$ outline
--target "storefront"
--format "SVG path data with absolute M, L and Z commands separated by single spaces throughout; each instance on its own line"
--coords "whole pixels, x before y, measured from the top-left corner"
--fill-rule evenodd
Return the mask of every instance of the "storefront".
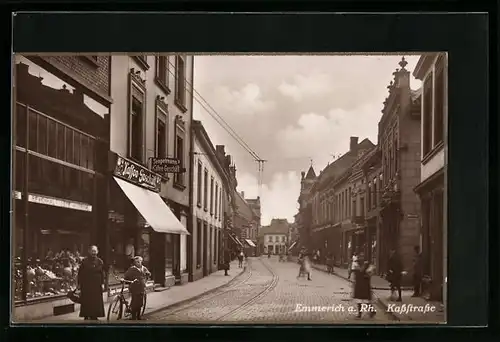
M 443 300 L 443 295 L 444 273 L 443 261 L 444 257 L 443 248 L 444 235 L 443 237 L 444 225 L 444 169 L 442 169 L 417 186 L 415 190 L 421 198 L 422 218 L 421 245 L 421 251 L 423 258 L 423 269 L 424 275 L 429 282 L 425 290 L 433 300 Z
M 256 256 L 256 244 L 250 239 L 244 239 L 245 243 L 245 245 L 244 252 L 246 256 Z
M 372 216 L 367 219 L 366 236 L 367 237 L 365 254 L 367 255 L 367 260 L 372 265 L 376 267 L 377 265 L 377 240 L 378 216 Z
M 14 318 L 28 320 L 74 310 L 74 304 L 67 299 L 67 292 L 76 286 L 79 266 L 90 245 L 96 244 L 102 252 L 105 248 L 101 243 L 103 236 L 102 230 L 97 229 L 106 196 L 102 184 L 105 167 L 102 151 L 107 151 L 104 145 L 106 121 L 105 116 L 89 108 L 84 102 L 84 96 L 79 88 L 72 87 L 24 57 L 16 66 L 16 105 L 14 111 L 13 186 L 13 220 L 12 228 L 13 242 L 13 299 L 15 304 Z M 101 108 L 107 109 L 102 105 L 95 103 L 92 108 Z
M 176 272 L 180 273 L 180 264 L 175 256 L 179 253 L 178 246 L 181 235 L 190 235 L 185 227 L 169 206 L 168 201 L 160 196 L 162 178 L 140 165 L 113 153 L 116 164 L 110 181 L 109 240 L 111 248 L 112 268 L 109 279 L 111 284 L 115 283 L 120 276 L 130 265 L 130 254 L 143 257 L 145 266 L 152 272 L 152 279 L 157 287 L 161 287 L 175 283 Z

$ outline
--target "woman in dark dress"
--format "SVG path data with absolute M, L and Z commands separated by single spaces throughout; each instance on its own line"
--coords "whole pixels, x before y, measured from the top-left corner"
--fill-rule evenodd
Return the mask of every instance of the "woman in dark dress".
M 81 305 L 79 317 L 84 317 L 85 320 L 96 320 L 100 317 L 105 317 L 103 299 L 102 295 L 104 287 L 104 272 L 103 261 L 97 256 L 98 252 L 98 247 L 93 245 L 89 249 L 89 256 L 83 260 L 78 272 L 78 285 L 81 292 L 80 299 Z
M 353 299 L 354 298 L 358 300 L 357 306 L 358 310 L 357 318 L 361 318 L 362 312 L 368 312 L 372 318 L 376 313 L 374 305 L 372 303 L 371 274 L 370 266 L 368 262 L 364 262 L 362 267 L 359 269 L 353 270 L 355 278 L 353 295 Z

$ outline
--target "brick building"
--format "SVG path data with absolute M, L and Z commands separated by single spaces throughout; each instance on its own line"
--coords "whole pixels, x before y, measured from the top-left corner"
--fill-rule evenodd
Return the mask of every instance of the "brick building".
M 447 194 L 445 190 L 446 176 L 447 125 L 448 117 L 447 94 L 447 53 L 442 53 L 425 54 L 420 58 L 414 71 L 414 76 L 418 79 L 423 81 L 422 114 L 422 126 L 421 181 L 415 189 L 421 199 L 422 221 L 422 253 L 424 257 L 424 274 L 430 277 L 432 284 L 430 294 L 435 299 L 442 300 L 446 293 L 447 247 L 446 233 L 447 229 L 447 219 L 446 213 Z
M 349 181 L 352 174 L 352 165 L 363 155 L 375 146 L 368 138 L 358 143 L 358 137 L 351 137 L 348 151 L 339 158 L 328 165 L 316 179 L 310 190 L 309 198 L 312 208 L 312 224 L 311 229 L 312 243 L 310 248 L 321 251 L 322 256 L 333 252 L 337 263 L 346 263 L 350 255 L 354 249 L 355 237 L 360 229 L 352 220 L 352 185 Z
M 106 237 L 106 230 L 99 228 L 106 226 L 107 216 L 107 156 L 109 137 L 108 126 L 111 100 L 109 72 L 110 68 L 110 56 L 53 56 L 15 55 L 14 88 L 15 105 L 13 113 L 14 122 L 13 165 L 13 246 L 14 253 L 13 286 L 14 316 L 16 320 L 31 320 L 75 310 L 75 305 L 66 296 L 67 291 L 76 285 L 76 274 L 80 257 L 87 254 L 88 246 L 96 243 L 100 249 L 100 255 L 108 264 Z
M 378 140 L 381 152 L 382 164 L 382 199 L 381 203 L 382 231 L 380 235 L 380 270 L 386 273 L 388 256 L 391 249 L 397 249 L 402 259 L 404 269 L 410 271 L 410 275 L 402 280 L 408 283 L 411 279 L 411 271 L 414 254 L 414 246 L 420 245 L 420 202 L 413 189 L 420 181 L 420 92 L 410 90 L 410 73 L 406 68 L 407 62 L 403 59 L 399 64 L 401 68 L 393 72 L 394 78 L 388 87 L 389 95 L 384 102 L 383 113 L 379 123 Z

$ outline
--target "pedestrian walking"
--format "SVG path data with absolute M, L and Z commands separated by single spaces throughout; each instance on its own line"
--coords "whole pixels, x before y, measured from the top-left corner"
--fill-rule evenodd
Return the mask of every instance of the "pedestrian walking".
M 333 253 L 328 253 L 326 261 L 327 265 L 327 273 L 332 274 L 334 273 L 334 258 Z
M 353 272 L 359 270 L 360 267 L 359 262 L 359 258 L 356 252 L 353 252 L 353 254 L 351 258 L 351 260 L 348 266 L 348 277 L 349 281 Z
M 224 252 L 224 265 L 225 276 L 229 276 L 228 271 L 230 268 L 231 257 L 231 253 L 229 249 L 227 247 Z
M 78 270 L 78 288 L 80 291 L 80 302 L 81 304 L 79 316 L 84 318 L 86 320 L 98 320 L 98 317 L 105 317 L 103 299 L 102 294 L 104 290 L 104 263 L 98 256 L 98 250 L 97 246 L 93 245 L 89 249 L 89 256 L 84 259 Z
M 419 246 L 414 246 L 415 255 L 413 267 L 413 286 L 414 292 L 412 296 L 413 297 L 419 297 L 421 293 L 422 283 L 423 272 L 422 257 Z
M 401 291 L 401 281 L 403 269 L 402 268 L 402 263 L 400 258 L 397 252 L 393 249 L 390 253 L 390 257 L 388 263 L 388 270 L 389 268 L 388 276 L 388 280 L 390 284 L 391 298 L 393 298 L 396 291 L 398 292 L 398 297 L 395 301 L 402 302 Z
M 131 320 L 141 320 L 141 311 L 144 301 L 143 301 L 146 289 L 146 284 L 147 278 L 151 276 L 151 274 L 147 268 L 143 264 L 143 258 L 139 256 L 135 256 L 133 260 L 133 265 L 125 272 L 124 279 L 132 282 L 129 286 L 129 291 L 131 294 Z
M 243 263 L 244 257 L 245 256 L 242 250 L 241 250 L 238 255 L 238 267 L 241 268 L 243 267 Z
M 311 261 L 309 255 L 309 253 L 305 252 L 304 252 L 302 256 L 299 271 L 297 278 L 301 278 L 302 276 L 307 274 L 307 280 L 311 281 L 311 268 L 312 270 Z
M 376 313 L 375 307 L 372 302 L 372 298 L 371 277 L 373 272 L 371 267 L 368 262 L 364 262 L 360 269 L 353 270 L 355 282 L 354 280 L 353 298 L 357 300 L 357 317 L 361 318 L 363 312 L 368 312 L 370 317 L 373 317 Z

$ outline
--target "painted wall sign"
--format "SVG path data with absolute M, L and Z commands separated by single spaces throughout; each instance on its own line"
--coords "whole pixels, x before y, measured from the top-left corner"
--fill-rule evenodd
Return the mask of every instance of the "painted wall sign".
M 28 194 L 28 201 L 34 203 L 53 206 L 83 211 L 92 212 L 92 205 L 86 203 L 57 198 L 49 196 L 34 194 Z M 14 191 L 14 199 L 22 199 L 22 193 L 18 191 Z
M 161 188 L 161 178 L 160 176 L 141 166 L 123 158 L 124 157 L 118 156 L 117 161 L 114 172 L 114 176 L 115 175 L 125 180 L 140 186 L 156 192 L 160 192 Z
M 186 172 L 186 168 L 181 167 L 181 161 L 176 158 L 151 158 L 151 171 L 155 172 L 165 176 L 169 173 L 182 173 Z

